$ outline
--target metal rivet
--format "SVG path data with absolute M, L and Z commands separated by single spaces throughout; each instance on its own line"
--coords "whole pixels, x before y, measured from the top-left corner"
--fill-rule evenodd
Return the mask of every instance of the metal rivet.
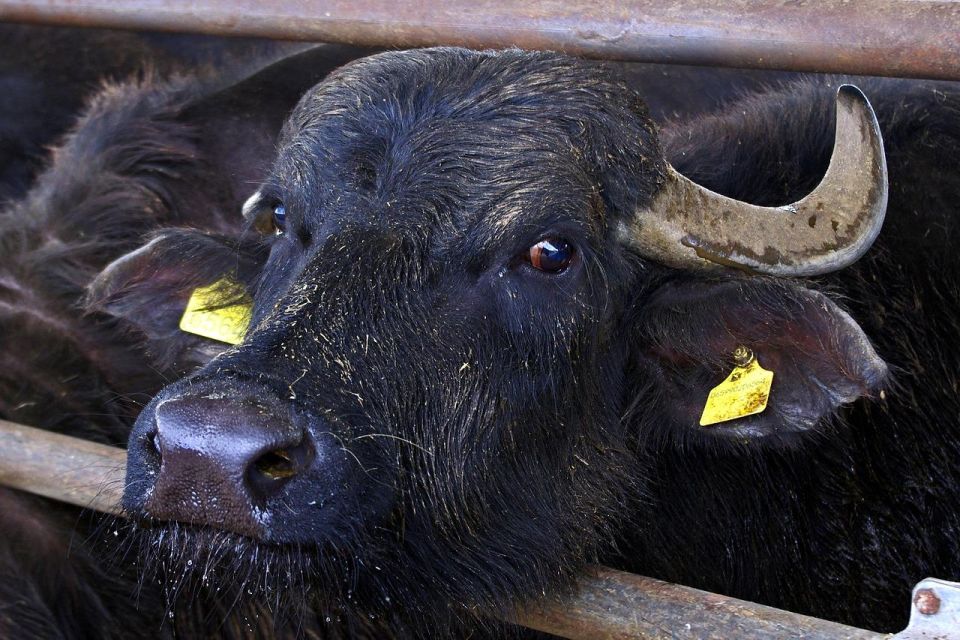
M 929 588 L 925 588 L 917 591 L 913 600 L 913 604 L 920 613 L 926 615 L 934 615 L 940 610 L 941 602 L 934 590 Z
M 745 367 L 753 361 L 754 357 L 753 351 L 743 345 L 739 345 L 734 352 L 733 357 L 735 365 L 739 367 Z

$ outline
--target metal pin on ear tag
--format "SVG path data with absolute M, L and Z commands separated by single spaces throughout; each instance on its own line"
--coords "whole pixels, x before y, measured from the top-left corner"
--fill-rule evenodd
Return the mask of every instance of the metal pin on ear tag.
M 735 367 L 725 380 L 711 390 L 699 422 L 700 426 L 707 426 L 763 412 L 767 406 L 774 373 L 762 368 L 751 350 L 742 345 L 737 347 L 733 355 Z

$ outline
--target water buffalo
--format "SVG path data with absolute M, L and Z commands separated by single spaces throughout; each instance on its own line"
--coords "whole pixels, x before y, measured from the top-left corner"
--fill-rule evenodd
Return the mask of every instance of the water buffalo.
M 145 232 L 180 223 L 232 235 L 241 227 L 232 214 L 265 173 L 281 123 L 302 93 L 335 67 L 366 51 L 348 47 L 321 47 L 286 57 L 287 50 L 241 52 L 227 47 L 237 59 L 168 78 L 147 69 L 130 80 L 107 82 L 93 97 L 88 108 L 24 197 L 0 209 L 0 418 L 119 445 L 127 440 L 129 426 L 141 407 L 168 379 L 189 370 L 191 363 L 170 361 L 105 315 L 84 314 L 79 303 L 89 282 L 107 263 L 138 246 Z M 71 638 L 157 636 L 166 612 L 160 591 L 126 574 L 123 566 L 104 565 L 105 556 L 84 543 L 101 524 L 70 509 L 0 487 L 0 637 Z M 1 173 L 0 193 L 18 193 L 30 183 L 29 173 L 15 167 L 65 125 L 58 109 L 51 115 L 38 96 L 56 94 L 59 88 L 40 94 L 34 88 L 56 83 L 41 65 L 19 74 L 32 80 L 26 88 L 13 83 L 0 108 L 0 140 L 10 130 L 27 142 L 3 146 L 12 171 Z M 36 48 L 52 60 L 56 52 L 80 43 L 117 44 L 95 35 L 69 37 L 65 44 Z M 107 78 L 126 69 L 116 60 L 96 70 L 82 65 L 75 89 L 98 72 Z M 34 31 L 3 27 L 1 34 L 18 36 L 0 46 L 26 45 Z M 40 124 L 18 128 L 19 114 L 35 112 Z M 213 45 L 188 63 L 221 57 Z M 0 70 L 0 81 L 17 76 L 5 64 Z M 164 67 L 152 53 L 147 66 Z M 228 638 L 232 627 L 215 625 Z M 143 41 L 116 36 L 123 43 Z
M 301 45 L 0 24 L 0 200 L 13 199 L 14 204 L 0 205 L 0 354 L 0 417 L 114 444 L 123 444 L 139 407 L 169 378 L 178 377 L 215 352 L 214 346 L 195 338 L 188 344 L 195 353 L 180 358 L 183 335 L 178 330 L 149 340 L 102 315 L 81 313 L 77 304 L 86 285 L 107 262 L 134 248 L 145 232 L 177 223 L 233 235 L 242 221 L 232 213 L 260 180 L 274 154 L 273 142 L 282 120 L 302 93 L 333 67 L 364 52 L 358 49 L 326 47 L 294 57 Z M 161 586 L 131 576 L 130 566 L 91 545 L 105 537 L 113 544 L 124 530 L 67 507 L 0 488 L 0 575 L 0 637 L 156 637 L 166 611 Z M 207 635 L 263 634 L 275 625 L 261 605 L 232 608 L 228 624 L 223 598 L 199 599 L 189 609 L 177 608 L 173 627 Z M 656 112 L 678 111 L 671 95 L 682 78 L 651 67 L 630 68 L 631 80 L 642 82 Z M 90 103 L 71 134 L 53 151 L 51 164 L 24 198 L 53 141 L 66 131 L 84 102 Z M 709 96 L 682 106 L 697 109 L 736 86 L 718 77 Z M 271 60 L 288 55 L 293 57 L 264 69 Z M 152 274 L 154 286 L 163 279 L 159 271 Z
M 555 54 L 436 49 L 385 53 L 349 64 L 306 93 L 284 126 L 271 172 L 243 207 L 248 230 L 236 241 L 200 231 L 168 230 L 106 268 L 90 289 L 90 307 L 137 328 L 172 361 L 201 361 L 212 348 L 176 328 L 192 289 L 230 276 L 253 298 L 252 322 L 245 340 L 160 392 L 142 411 L 130 438 L 125 507 L 141 528 L 135 555 L 174 595 L 217 587 L 232 602 L 269 603 L 323 637 L 485 636 L 511 632 L 499 619 L 546 591 L 566 586 L 586 563 L 597 561 L 872 628 L 902 627 L 910 585 L 927 574 L 958 579 L 958 398 L 956 203 L 960 201 L 960 91 L 954 84 L 866 82 L 882 126 L 891 183 L 869 107 L 859 91 L 820 80 L 772 88 L 710 114 L 657 131 L 639 95 L 596 67 Z M 708 395 L 732 370 L 739 346 L 775 374 L 764 411 L 716 425 L 698 425 Z

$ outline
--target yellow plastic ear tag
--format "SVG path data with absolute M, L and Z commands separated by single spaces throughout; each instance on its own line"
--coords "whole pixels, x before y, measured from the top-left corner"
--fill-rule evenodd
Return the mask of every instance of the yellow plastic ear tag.
M 235 299 L 234 293 L 237 284 L 227 279 L 222 279 L 208 286 L 196 288 L 192 293 L 179 325 L 182 331 L 231 344 L 238 344 L 243 340 L 251 320 L 252 303 L 246 297 L 242 303 L 223 306 L 223 301 Z
M 767 406 L 774 373 L 762 368 L 752 352 L 741 345 L 734 353 L 736 367 L 723 382 L 710 391 L 699 425 L 707 426 L 763 412 Z

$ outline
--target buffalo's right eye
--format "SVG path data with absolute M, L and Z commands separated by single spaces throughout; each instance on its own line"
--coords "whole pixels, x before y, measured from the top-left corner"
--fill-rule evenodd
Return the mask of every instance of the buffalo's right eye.
M 285 212 L 285 208 L 283 204 L 278 203 L 273 209 L 271 221 L 274 232 L 277 235 L 281 235 L 285 233 L 286 229 Z

